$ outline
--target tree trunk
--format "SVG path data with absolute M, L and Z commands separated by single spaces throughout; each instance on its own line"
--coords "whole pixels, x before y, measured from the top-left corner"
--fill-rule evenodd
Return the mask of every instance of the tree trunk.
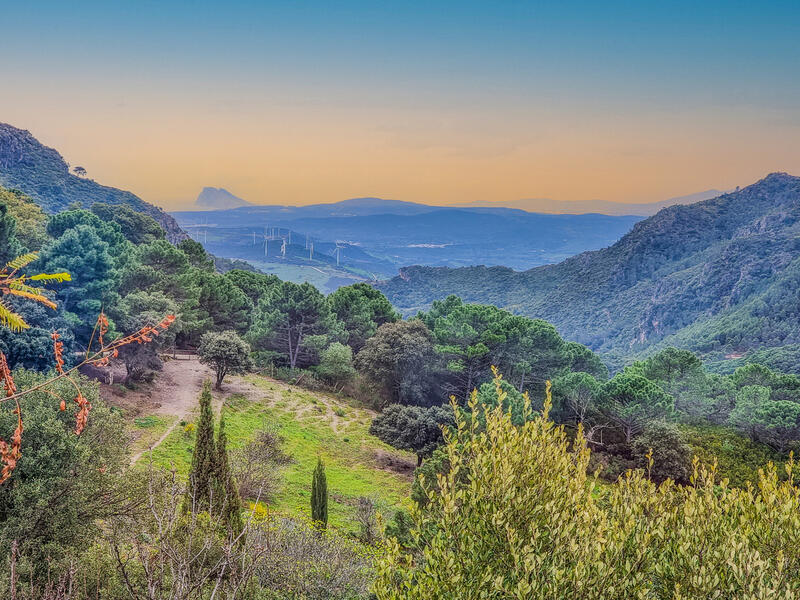
M 292 329 L 290 325 L 287 325 L 288 354 L 289 355 L 290 369 L 294 370 L 295 364 L 295 354 L 293 353 L 292 340 Z

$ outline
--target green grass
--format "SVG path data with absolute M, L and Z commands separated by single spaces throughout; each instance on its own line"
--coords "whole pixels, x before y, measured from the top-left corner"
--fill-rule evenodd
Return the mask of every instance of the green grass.
M 170 426 L 175 421 L 176 417 L 164 415 L 149 415 L 141 417 L 135 418 L 130 426 L 134 437 L 134 441 L 131 445 L 131 452 L 135 453 L 148 448 L 158 440 Z
M 388 520 L 409 494 L 410 479 L 397 473 L 381 469 L 375 456 L 376 450 L 413 463 L 414 457 L 410 454 L 396 451 L 368 433 L 372 413 L 333 396 L 316 394 L 294 387 L 290 389 L 254 375 L 248 379 L 259 387 L 255 402 L 237 394 L 226 398 L 223 409 L 230 449 L 235 449 L 247 443 L 258 430 L 276 425 L 285 442 L 284 450 L 293 461 L 282 469 L 283 479 L 281 489 L 271 504 L 271 509 L 290 515 L 309 515 L 312 474 L 318 455 L 325 461 L 329 495 L 329 522 L 331 526 L 352 531 L 358 529 L 353 520 L 356 498 L 366 495 L 374 500 L 378 509 Z M 178 427 L 153 453 L 154 464 L 163 467 L 174 466 L 181 475 L 188 473 L 194 439 Z M 337 432 L 332 428 L 337 422 Z
M 292 281 L 296 283 L 308 282 L 322 290 L 326 289 L 331 278 L 338 277 L 351 278 L 354 284 L 366 277 L 362 273 L 360 277 L 344 269 L 333 268 L 323 262 L 313 266 L 288 263 L 265 262 L 248 260 L 255 266 L 264 272 L 273 274 L 285 281 Z
M 137 428 L 150 429 L 158 426 L 163 420 L 162 418 L 156 415 L 146 415 L 148 416 L 140 417 L 134 419 L 134 426 Z

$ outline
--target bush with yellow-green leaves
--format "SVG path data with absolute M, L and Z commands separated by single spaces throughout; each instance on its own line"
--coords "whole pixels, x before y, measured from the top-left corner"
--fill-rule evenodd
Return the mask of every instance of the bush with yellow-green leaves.
M 455 410 L 456 425 L 445 436 L 450 470 L 439 477 L 438 490 L 426 489 L 427 504 L 413 507 L 412 550 L 402 549 L 390 538 L 385 556 L 379 562 L 375 593 L 379 599 L 603 599 L 787 599 L 800 597 L 800 495 L 793 481 L 793 460 L 786 465 L 788 478 L 781 482 L 772 464 L 761 471 L 758 487 L 730 488 L 725 480 L 715 482 L 715 469 L 694 462 L 690 485 L 680 486 L 669 480 L 658 486 L 649 480 L 646 472 L 629 472 L 610 486 L 587 474 L 590 451 L 580 431 L 574 440 L 548 418 L 550 389 L 543 412 L 517 427 L 500 407 L 486 410 L 485 424 L 475 418 L 469 423 Z M 501 408 L 504 393 L 498 376 L 495 382 Z M 481 411 L 474 393 L 469 408 Z

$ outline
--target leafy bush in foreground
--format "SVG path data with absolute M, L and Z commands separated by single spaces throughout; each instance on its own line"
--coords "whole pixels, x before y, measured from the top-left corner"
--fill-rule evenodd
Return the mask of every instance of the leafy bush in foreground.
M 486 412 L 485 429 L 480 430 L 476 419 L 469 426 L 455 410 L 456 427 L 446 434 L 449 471 L 439 479 L 438 489 L 426 491 L 426 505 L 412 508 L 415 553 L 408 554 L 390 539 L 387 553 L 379 562 L 375 593 L 379 599 L 564 598 L 601 599 L 660 598 L 795 598 L 800 591 L 800 549 L 795 542 L 800 532 L 800 492 L 793 483 L 794 462 L 786 464 L 787 481 L 780 482 L 774 465 L 760 472 L 759 486 L 738 489 L 715 483 L 715 472 L 694 462 L 689 486 L 676 486 L 670 479 L 657 487 L 640 471 L 629 472 L 614 485 L 604 486 L 586 472 L 591 454 L 580 431 L 571 444 L 564 429 L 548 419 L 549 397 L 542 414 L 521 426 L 514 426 L 509 415 L 498 408 Z M 496 381 L 500 406 L 503 393 L 499 377 Z M 475 410 L 479 404 L 474 393 L 470 403 Z

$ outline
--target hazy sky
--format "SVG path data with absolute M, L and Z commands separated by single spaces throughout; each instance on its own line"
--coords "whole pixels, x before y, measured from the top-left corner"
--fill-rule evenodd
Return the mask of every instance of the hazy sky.
M 301 204 L 371 196 L 437 203 L 514 200 L 537 197 L 648 202 L 707 189 L 743 186 L 774 170 L 800 174 L 800 2 L 651 2 L 466 2 L 329 2 L 169 2 L 25 2 L 0 0 L 0 120 L 29 130 L 99 182 L 131 190 L 149 201 L 172 208 L 193 199 L 203 186 L 221 186 L 252 202 Z

